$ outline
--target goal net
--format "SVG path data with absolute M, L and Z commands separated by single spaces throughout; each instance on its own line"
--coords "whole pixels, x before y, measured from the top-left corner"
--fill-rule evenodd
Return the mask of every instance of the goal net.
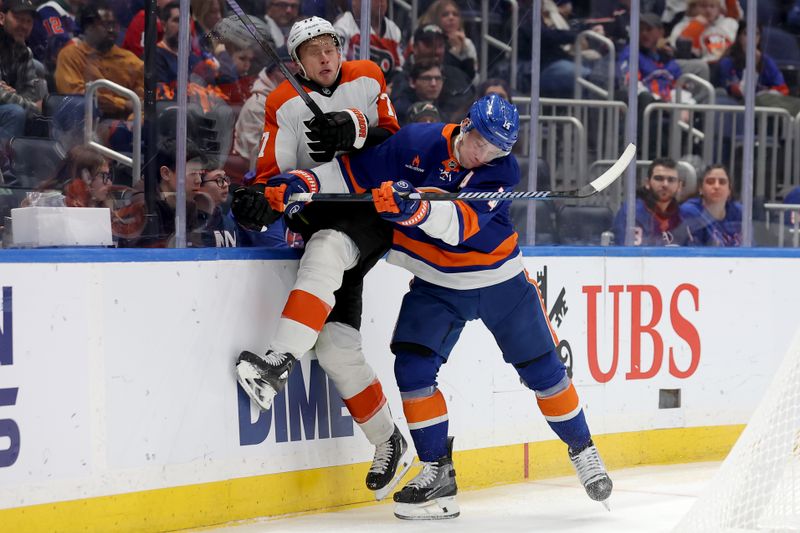
M 794 339 L 763 399 L 756 409 L 744 431 L 712 481 L 708 489 L 693 506 L 675 530 L 680 532 L 771 531 L 800 531 L 800 331 Z

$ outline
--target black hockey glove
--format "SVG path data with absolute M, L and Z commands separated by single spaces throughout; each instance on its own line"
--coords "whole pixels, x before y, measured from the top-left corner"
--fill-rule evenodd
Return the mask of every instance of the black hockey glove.
M 246 229 L 253 231 L 260 231 L 264 226 L 268 226 L 276 221 L 282 214 L 273 210 L 264 194 L 265 184 L 258 184 L 250 187 L 241 187 L 234 191 L 231 206 L 231 210 L 237 222 Z
M 310 141 L 308 145 L 312 159 L 318 162 L 330 161 L 336 151 L 349 151 L 362 148 L 367 138 L 369 125 L 367 117 L 358 109 L 351 108 L 342 111 L 325 113 L 322 118 L 316 116 L 305 123 L 309 129 L 306 135 Z

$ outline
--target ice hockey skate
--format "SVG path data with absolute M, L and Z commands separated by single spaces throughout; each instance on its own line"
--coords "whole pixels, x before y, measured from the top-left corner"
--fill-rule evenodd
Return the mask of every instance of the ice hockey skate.
M 290 372 L 297 359 L 289 353 L 282 353 L 269 350 L 265 355 L 258 355 L 248 351 L 241 352 L 236 364 L 237 379 L 242 388 L 251 399 L 263 410 L 267 410 L 271 408 L 274 397 L 284 388 Z
M 369 489 L 375 491 L 375 500 L 382 500 L 398 484 L 410 467 L 413 457 L 410 449 L 405 439 L 396 425 L 393 433 L 387 441 L 377 445 L 372 465 L 366 477 L 366 484 Z
M 397 518 L 408 520 L 431 520 L 455 518 L 461 513 L 456 500 L 457 486 L 455 478 L 456 474 L 452 462 L 452 449 L 453 437 L 448 437 L 448 453 L 434 462 L 423 462 L 421 472 L 414 478 L 400 491 L 394 494 L 395 507 L 393 512 Z
M 612 493 L 613 484 L 607 473 L 604 465 L 593 442 L 590 440 L 587 446 L 580 450 L 574 451 L 569 448 L 569 456 L 572 463 L 575 468 L 579 478 L 590 498 L 603 504 L 606 509 L 610 510 L 608 499 Z

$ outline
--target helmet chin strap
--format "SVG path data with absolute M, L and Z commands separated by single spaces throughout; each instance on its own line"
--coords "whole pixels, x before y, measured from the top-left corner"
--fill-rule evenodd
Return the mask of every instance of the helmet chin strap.
M 459 165 L 463 166 L 462 161 L 460 155 L 460 147 L 463 141 L 464 133 L 462 129 L 457 136 L 454 141 L 453 150 L 454 159 L 455 158 Z

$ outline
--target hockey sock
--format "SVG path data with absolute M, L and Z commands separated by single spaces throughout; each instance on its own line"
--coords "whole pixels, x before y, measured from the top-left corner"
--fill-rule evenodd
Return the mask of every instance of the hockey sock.
M 441 391 L 434 387 L 407 392 L 401 392 L 404 413 L 420 460 L 424 462 L 433 462 L 447 454 L 448 417 L 446 404 Z
M 514 365 L 523 381 L 527 386 L 535 391 L 538 405 L 548 424 L 560 439 L 573 449 L 583 448 L 592 438 L 576 391 L 570 379 L 566 374 L 566 369 L 553 350 L 544 355 L 527 363 Z

